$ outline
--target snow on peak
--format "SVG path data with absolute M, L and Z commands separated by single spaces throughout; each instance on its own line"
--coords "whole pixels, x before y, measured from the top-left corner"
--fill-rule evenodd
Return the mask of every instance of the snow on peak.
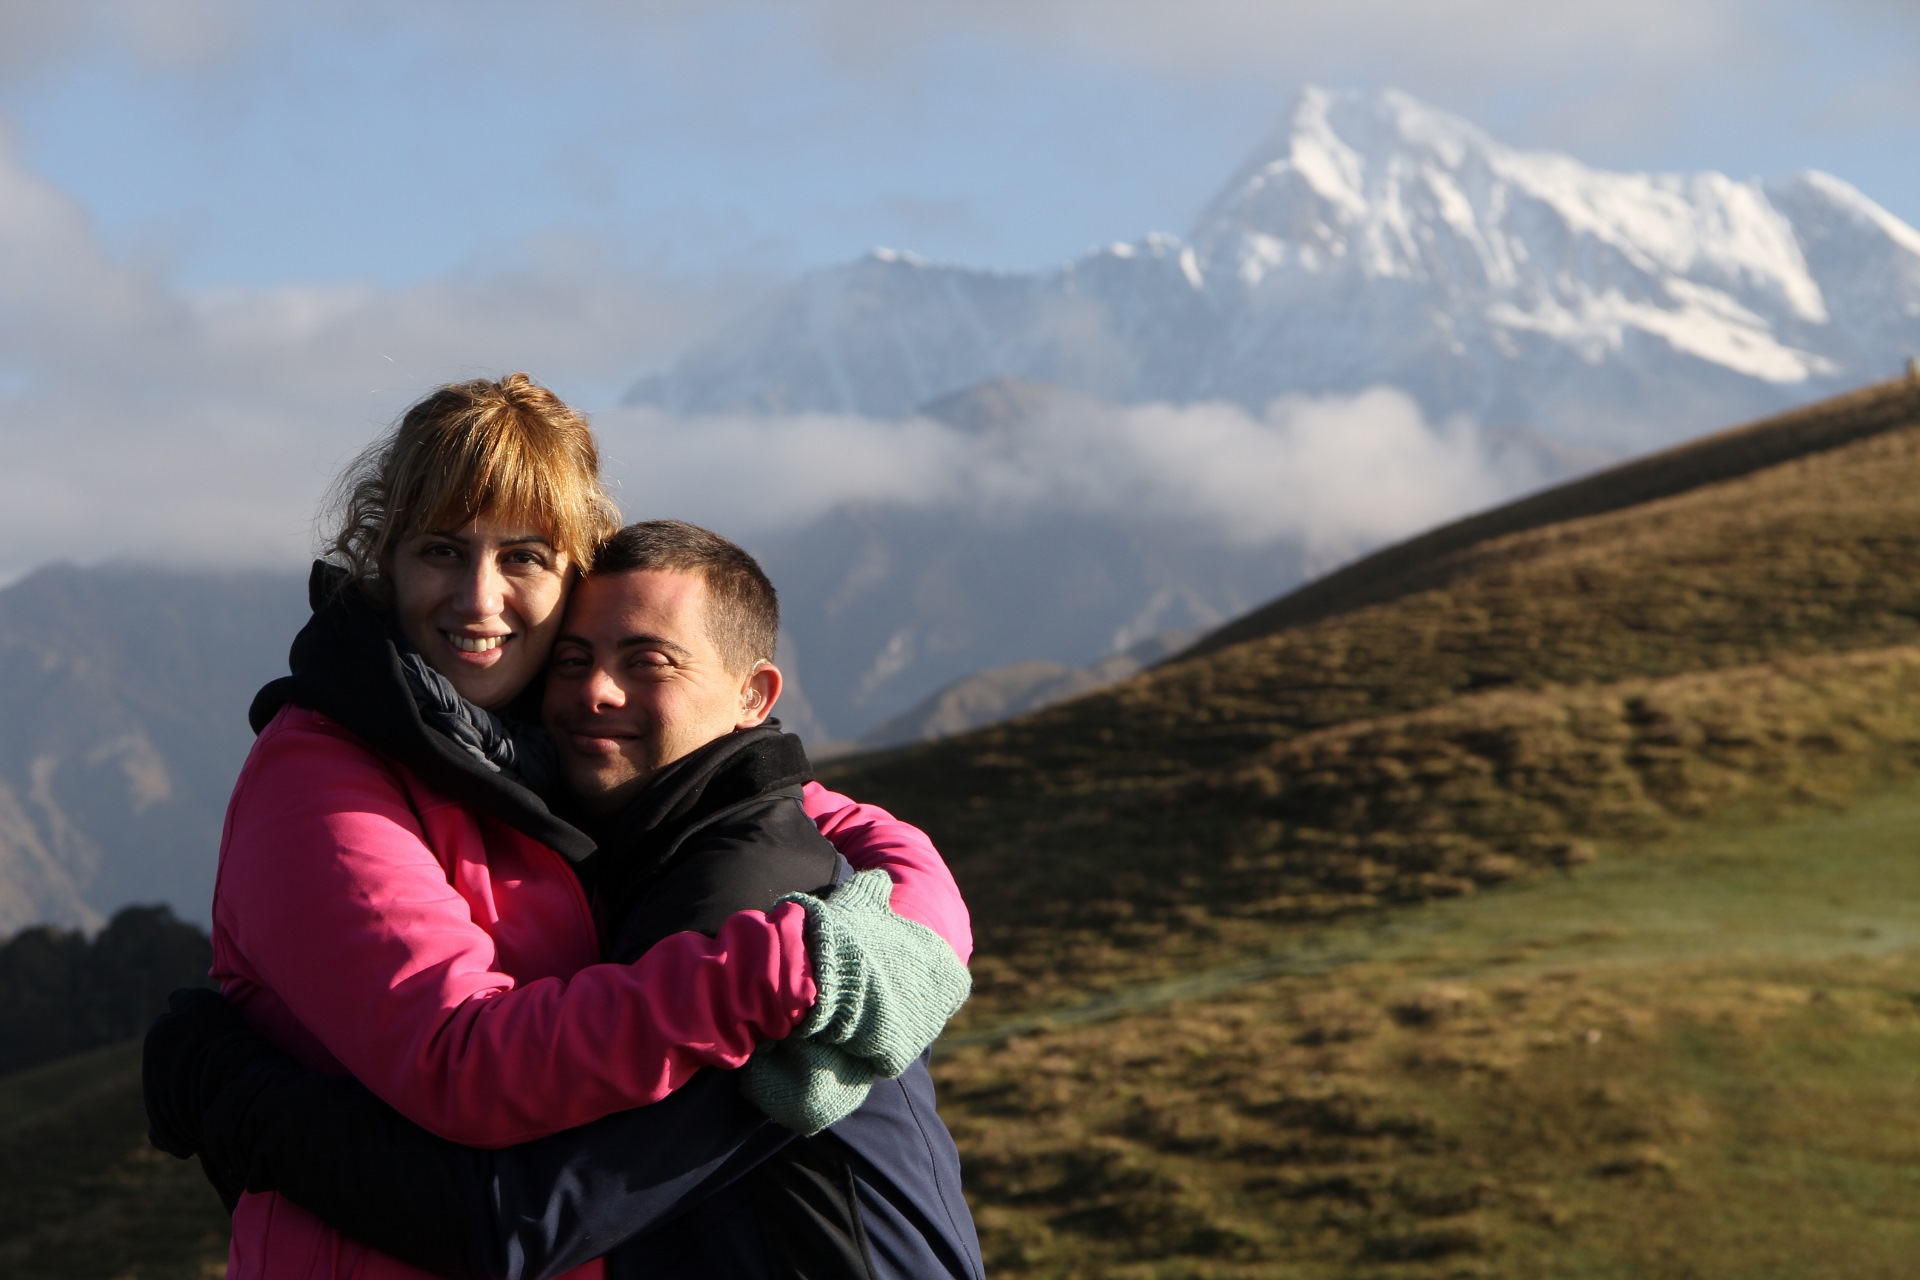
M 1760 413 L 1813 390 L 1890 372 L 1920 347 L 1920 234 L 1841 181 L 1819 173 L 1761 182 L 1714 174 L 1604 172 L 1561 153 L 1510 147 L 1471 124 L 1402 93 L 1307 90 L 1221 189 L 1185 239 L 1159 233 L 1096 248 L 1050 272 L 1006 272 L 942 265 L 883 249 L 851 267 L 818 273 L 784 295 L 750 331 L 719 336 L 634 395 L 687 406 L 798 405 L 894 415 L 981 380 L 1016 375 L 1127 402 L 1227 399 L 1257 409 L 1275 397 L 1401 385 L 1432 411 L 1610 438 L 1609 432 Z
M 1920 231 L 1905 223 L 1847 182 L 1824 172 L 1809 170 L 1783 181 L 1766 185 L 1770 195 L 1783 195 L 1797 190 L 1812 196 L 1855 224 L 1875 229 L 1906 254 L 1920 259 Z
M 1283 126 L 1262 143 L 1202 215 L 1192 237 L 1204 275 L 1235 280 L 1252 294 L 1293 292 L 1286 279 L 1304 274 L 1368 281 L 1402 281 L 1433 294 L 1435 304 L 1455 311 L 1464 305 L 1500 326 L 1558 335 L 1582 349 L 1617 348 L 1625 328 L 1638 328 L 1688 352 L 1769 381 L 1805 379 L 1826 366 L 1773 340 L 1774 321 L 1819 325 L 1828 319 L 1827 301 L 1804 256 L 1795 227 L 1758 182 L 1738 182 L 1720 174 L 1667 175 L 1601 172 L 1562 154 L 1511 149 L 1466 122 L 1397 92 L 1360 93 L 1307 89 Z

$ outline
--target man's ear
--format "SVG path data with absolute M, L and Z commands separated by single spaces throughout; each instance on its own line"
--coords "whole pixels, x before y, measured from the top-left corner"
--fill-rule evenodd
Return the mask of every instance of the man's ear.
M 763 661 L 756 664 L 742 685 L 740 714 L 735 726 L 737 730 L 757 727 L 770 716 L 783 688 L 783 678 L 779 669 L 770 662 Z

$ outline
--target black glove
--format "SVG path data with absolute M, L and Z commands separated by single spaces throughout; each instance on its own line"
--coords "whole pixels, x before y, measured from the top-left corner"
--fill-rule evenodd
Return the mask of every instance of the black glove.
M 171 992 L 168 1011 L 154 1022 L 146 1035 L 143 1056 L 143 1097 L 149 1122 L 149 1142 L 155 1147 L 183 1160 L 203 1151 L 203 1116 L 222 1091 L 256 1061 L 279 1054 L 274 1044 L 253 1030 L 236 1007 L 216 991 L 204 988 L 182 988 Z

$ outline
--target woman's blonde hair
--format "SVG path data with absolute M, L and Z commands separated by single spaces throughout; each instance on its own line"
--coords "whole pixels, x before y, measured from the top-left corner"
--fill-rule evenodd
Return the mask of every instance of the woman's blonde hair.
M 324 554 L 347 569 L 350 583 L 383 597 L 382 567 L 398 542 L 421 531 L 460 528 L 482 515 L 503 524 L 539 530 L 582 571 L 590 567 L 596 546 L 620 526 L 619 513 L 600 485 L 597 444 L 585 418 L 523 372 L 496 381 L 481 379 L 442 386 L 411 406 L 390 431 L 363 451 L 334 484 L 328 505 L 334 532 Z

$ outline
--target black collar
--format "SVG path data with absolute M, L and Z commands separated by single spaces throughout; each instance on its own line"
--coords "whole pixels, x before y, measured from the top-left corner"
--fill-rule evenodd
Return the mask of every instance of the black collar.
M 716 739 L 666 767 L 615 813 L 593 825 L 603 852 L 598 866 L 598 882 L 613 921 L 670 863 L 686 836 L 736 807 L 787 790 L 797 796 L 801 787 L 815 776 L 799 739 L 770 722 L 757 728 L 737 731 Z

